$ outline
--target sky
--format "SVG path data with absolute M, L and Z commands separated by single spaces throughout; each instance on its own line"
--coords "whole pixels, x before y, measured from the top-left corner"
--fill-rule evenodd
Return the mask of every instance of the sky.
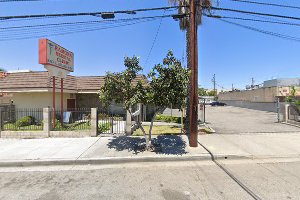
M 217 19 L 204 17 L 203 23 L 199 28 L 199 83 L 201 87 L 210 88 L 214 87 L 211 80 L 215 73 L 218 89 L 229 90 L 233 86 L 242 89 L 251 84 L 251 78 L 254 78 L 256 85 L 273 78 L 288 78 L 299 77 L 300 42 L 286 40 L 246 29 L 226 23 Z M 52 32 L 45 32 L 45 37 L 74 52 L 75 58 L 75 71 L 70 75 L 104 75 L 108 71 L 120 71 L 124 69 L 123 61 L 125 56 L 139 56 L 145 75 L 156 64 L 160 63 L 171 48 L 178 59 L 185 60 L 186 47 L 185 32 L 180 30 L 178 22 L 169 17 L 162 20 L 158 19 L 154 21 L 110 29 L 64 35 L 50 36 Z M 126 10 L 167 6 L 169 5 L 167 0 L 46 0 L 38 2 L 16 2 L 0 3 L 0 16 L 38 14 L 109 11 Z M 40 24 L 96 20 L 102 20 L 91 15 L 90 17 L 81 17 L 12 21 L 0 21 L 0 67 L 7 70 L 28 69 L 35 71 L 44 71 L 44 67 L 38 63 L 38 38 L 19 40 L 2 40 L 11 38 L 16 33 L 6 34 L 1 33 L 1 28 L 16 26 L 24 26 Z M 297 9 L 291 9 L 234 2 L 227 0 L 220 0 L 219 7 L 294 16 L 300 17 Z M 247 21 L 230 20 L 230 21 L 277 33 L 285 34 L 296 37 L 300 37 L 300 27 Z M 224 16 L 251 18 L 268 20 L 249 15 L 245 15 L 222 11 L 217 11 L 212 14 Z M 133 17 L 176 14 L 176 10 L 167 12 L 157 11 L 139 13 Z M 300 2 L 275 0 L 271 3 L 287 4 L 300 7 Z M 117 15 L 116 18 L 128 18 L 132 17 L 127 15 Z M 151 54 L 149 52 L 154 42 Z M 62 30 L 53 30 L 54 33 Z M 289 21 L 295 23 L 300 23 L 296 21 Z M 30 34 L 35 35 L 34 31 Z

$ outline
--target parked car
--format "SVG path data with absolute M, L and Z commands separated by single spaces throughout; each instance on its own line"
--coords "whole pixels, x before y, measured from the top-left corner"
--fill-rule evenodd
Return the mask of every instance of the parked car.
M 226 104 L 221 102 L 215 101 L 210 104 L 212 106 L 225 106 Z

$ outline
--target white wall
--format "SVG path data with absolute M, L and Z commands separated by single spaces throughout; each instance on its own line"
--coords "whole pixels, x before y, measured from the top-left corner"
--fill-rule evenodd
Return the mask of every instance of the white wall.
M 15 108 L 37 108 L 52 107 L 52 93 L 50 92 L 36 92 L 34 93 L 13 93 L 13 97 L 12 97 L 14 105 L 17 107 Z M 61 97 L 60 93 L 56 93 L 56 108 L 59 109 L 61 105 Z M 66 110 L 67 106 L 67 99 L 70 99 L 70 95 L 72 94 L 66 93 L 64 95 L 64 107 Z

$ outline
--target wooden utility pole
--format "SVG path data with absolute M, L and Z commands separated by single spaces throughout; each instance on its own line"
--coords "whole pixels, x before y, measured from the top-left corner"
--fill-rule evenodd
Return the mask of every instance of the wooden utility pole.
M 213 88 L 214 94 L 214 99 L 216 102 L 216 97 L 217 93 L 216 88 L 216 77 L 214 73 L 213 78 L 213 86 L 214 90 Z
M 64 81 L 62 77 L 61 80 L 61 125 L 63 128 L 64 124 L 64 115 L 63 117 L 64 110 L 63 112 L 64 107 L 63 102 L 64 104 L 63 98 L 64 100 L 64 91 L 63 93 L 64 89 L 63 83 Z
M 200 5 L 196 5 L 196 0 L 190 0 L 190 27 L 189 25 L 190 31 L 190 50 L 191 76 L 191 80 L 190 105 L 190 132 L 189 145 L 192 147 L 197 147 L 198 145 L 198 91 L 198 36 L 197 31 L 198 33 L 197 14 L 197 6 L 201 6 Z
M 53 105 L 52 110 L 52 128 L 54 129 L 56 125 L 56 121 L 55 123 L 56 117 L 56 110 L 55 106 L 56 108 L 55 103 L 56 99 L 55 95 L 56 91 L 55 90 L 56 85 L 55 84 L 56 78 L 57 77 L 53 76 L 53 90 L 52 103 L 52 107 Z

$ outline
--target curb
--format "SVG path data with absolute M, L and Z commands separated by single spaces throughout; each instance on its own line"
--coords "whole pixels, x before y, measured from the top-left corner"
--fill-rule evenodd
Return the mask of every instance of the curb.
M 115 164 L 130 163 L 153 162 L 170 162 L 199 161 L 212 160 L 210 155 L 196 155 L 194 156 L 160 157 L 115 157 L 109 158 L 87 159 L 72 159 L 50 160 L 29 160 L 7 161 L 0 161 L 0 167 L 22 167 L 43 166 L 48 166 L 71 165 L 96 165 Z M 228 159 L 226 160 L 247 159 L 253 159 L 252 156 L 229 155 L 218 155 L 214 157 L 217 160 L 221 160 Z
M 134 163 L 151 162 L 175 162 L 198 161 L 212 161 L 211 155 L 194 155 L 196 156 L 159 157 L 114 157 L 106 158 L 88 159 L 90 158 L 82 159 L 72 159 L 50 160 L 28 160 L 6 161 L 0 161 L 0 168 L 9 167 L 23 167 L 44 166 L 61 166 L 65 165 L 66 166 L 71 165 L 75 166 L 84 165 L 97 165 L 120 164 Z M 278 156 L 273 156 L 267 155 L 263 156 L 241 155 L 214 155 L 214 160 L 218 160 L 222 161 L 227 160 L 250 160 L 273 159 L 284 159 L 293 158 L 300 159 L 300 155 Z

